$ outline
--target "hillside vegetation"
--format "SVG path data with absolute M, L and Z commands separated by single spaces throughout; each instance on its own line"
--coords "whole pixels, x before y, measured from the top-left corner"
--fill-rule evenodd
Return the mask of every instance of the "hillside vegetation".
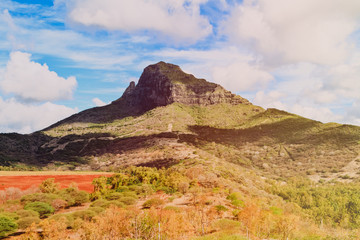
M 87 203 L 76 206 L 82 208 L 80 212 L 67 212 L 51 211 L 43 204 L 62 203 L 67 211 L 73 207 L 71 200 L 75 190 L 69 190 L 70 201 L 62 191 L 41 192 L 45 202 L 40 203 L 10 202 L 5 201 L 4 216 L 1 221 L 7 222 L 7 234 L 15 230 L 19 219 L 10 219 L 15 210 L 45 209 L 39 215 L 44 221 L 27 229 L 23 239 L 36 239 L 41 236 L 46 239 L 188 239 L 197 240 L 220 239 L 328 239 L 359 239 L 360 217 L 359 187 L 360 177 L 360 127 L 333 123 L 326 124 L 276 109 L 265 109 L 252 105 L 249 101 L 226 90 L 218 85 L 182 72 L 178 66 L 161 62 L 145 68 L 136 86 L 133 81 L 120 98 L 106 106 L 86 110 L 61 121 L 43 130 L 29 135 L 0 134 L 0 150 L 1 170 L 37 170 L 110 171 L 119 173 L 109 178 L 103 177 L 94 181 L 95 192 L 90 195 Z

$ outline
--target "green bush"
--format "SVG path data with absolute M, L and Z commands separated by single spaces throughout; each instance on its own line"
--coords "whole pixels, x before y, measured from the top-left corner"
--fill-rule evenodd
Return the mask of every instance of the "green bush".
M 165 209 L 163 210 L 167 210 L 172 211 L 179 213 L 177 212 L 181 212 L 181 209 L 179 207 L 173 206 L 167 206 L 163 208 Z
M 118 200 L 114 200 L 107 202 L 110 204 L 107 206 L 112 206 L 110 205 L 116 206 L 122 208 L 124 208 L 126 205 L 122 202 Z
M 27 210 L 21 209 L 23 210 L 19 210 L 15 213 L 21 218 L 32 217 L 38 217 L 40 216 L 38 212 L 31 210 Z
M 90 204 L 90 207 L 97 207 L 106 208 L 110 205 L 109 201 L 108 201 L 104 199 L 99 199 L 95 201 Z
M 132 205 L 136 203 L 137 199 L 132 197 L 123 197 L 117 200 L 123 203 L 126 205 Z
M 244 202 L 242 200 L 236 199 L 234 200 L 233 201 L 232 199 L 231 204 L 237 207 L 244 207 Z
M 242 199 L 242 194 L 239 192 L 234 192 L 230 194 L 227 196 L 227 199 L 231 201 L 235 200 L 239 200 Z
M 60 196 L 56 194 L 50 193 L 36 193 L 32 194 L 26 195 L 21 198 L 21 203 L 25 205 L 31 202 L 44 202 L 50 204 L 54 200 L 60 198 Z
M 226 230 L 230 230 L 239 229 L 241 227 L 241 223 L 238 221 L 236 221 L 228 219 L 221 219 L 216 221 L 212 224 L 214 228 L 215 228 L 222 231 Z
M 34 223 L 38 223 L 40 222 L 40 218 L 38 217 L 26 217 L 22 218 L 17 221 L 18 227 L 20 229 L 24 229 L 29 228 L 27 227 L 32 226 L 30 225 Z
M 67 189 L 62 189 L 59 193 L 59 194 L 63 200 L 64 199 L 68 204 L 68 206 L 78 206 L 84 203 L 89 202 L 89 195 L 86 191 L 82 191 L 74 188 L 65 188 Z
M 113 192 L 108 194 L 104 197 L 108 200 L 117 200 L 123 197 L 124 196 L 123 193 L 117 192 Z
M 54 208 L 49 204 L 42 202 L 33 202 L 26 204 L 24 208 L 26 210 L 32 210 L 38 212 L 40 216 L 40 218 L 43 218 L 48 216 L 54 212 Z
M 215 208 L 217 212 L 224 212 L 228 210 L 225 206 L 221 205 L 216 205 Z
M 95 215 L 96 217 L 96 212 L 95 212 L 91 210 L 87 209 L 88 210 L 81 210 L 71 213 L 71 214 L 74 219 L 78 219 L 79 218 L 83 220 L 91 220 Z
M 59 188 L 59 184 L 57 183 L 55 183 L 55 179 L 53 178 L 48 178 L 41 183 L 39 187 L 40 191 L 44 193 L 53 193 L 57 192 Z
M 74 223 L 74 216 L 73 218 L 72 214 L 56 214 L 52 216 L 48 219 L 50 220 L 57 221 L 63 221 L 66 225 L 69 228 L 73 227 Z
M 150 199 L 144 202 L 143 204 L 143 208 L 146 208 L 157 207 L 165 203 L 164 202 L 162 199 L 157 198 L 153 198 L 151 199 Z
M 89 207 L 88 210 L 90 210 L 96 213 L 97 214 L 101 213 L 101 212 L 105 211 L 105 208 L 99 207 Z
M 6 235 L 11 233 L 17 230 L 18 227 L 15 221 L 15 220 L 12 219 L 8 217 L 0 215 L 0 237 L 6 236 Z
M 14 220 L 18 220 L 19 219 L 19 215 L 13 212 L 2 212 L 1 215 L 12 219 Z

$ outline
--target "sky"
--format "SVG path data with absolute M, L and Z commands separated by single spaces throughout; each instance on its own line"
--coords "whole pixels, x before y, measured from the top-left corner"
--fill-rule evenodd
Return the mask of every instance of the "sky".
M 146 66 L 162 61 L 179 65 L 184 71 L 219 84 L 227 89 L 248 99 L 254 104 L 267 108 L 274 107 L 323 122 L 335 122 L 360 125 L 360 0 L 354 0 L 157 0 L 0 0 L 0 132 L 32 133 L 75 113 L 92 107 L 105 105 L 119 98 L 131 81 L 137 81 Z

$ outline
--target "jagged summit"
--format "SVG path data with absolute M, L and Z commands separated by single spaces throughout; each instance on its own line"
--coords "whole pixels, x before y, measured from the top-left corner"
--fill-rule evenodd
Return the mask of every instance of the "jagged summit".
M 156 107 L 169 105 L 175 102 L 190 105 L 199 105 L 204 106 L 225 103 L 236 105 L 240 104 L 251 105 L 249 101 L 224 89 L 223 87 L 217 84 L 209 82 L 204 79 L 199 79 L 190 74 L 183 72 L 179 66 L 161 61 L 145 68 L 139 80 L 137 85 L 132 81 L 121 97 L 105 107 L 98 107 L 86 110 L 71 116 L 51 126 L 47 129 L 58 126 L 62 124 L 78 122 L 91 122 L 96 123 L 113 121 L 124 117 L 138 115 Z
M 125 101 L 127 106 L 136 107 L 147 110 L 160 106 L 164 106 L 176 102 L 186 104 L 210 105 L 219 103 L 242 104 L 250 104 L 249 101 L 226 90 L 218 84 L 208 82 L 204 79 L 199 79 L 190 74 L 183 72 L 179 66 L 161 61 L 161 62 L 149 66 L 145 68 L 136 87 L 134 82 L 131 82 L 121 98 L 113 102 L 115 103 Z

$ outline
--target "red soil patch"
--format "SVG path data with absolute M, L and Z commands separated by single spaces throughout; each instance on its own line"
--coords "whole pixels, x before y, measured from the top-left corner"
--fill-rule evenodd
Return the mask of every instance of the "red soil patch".
M 93 192 L 94 188 L 92 184 L 93 179 L 102 176 L 109 176 L 113 174 L 92 174 L 90 175 L 47 175 L 25 176 L 0 176 L 0 190 L 3 190 L 7 188 L 14 187 L 23 190 L 29 189 L 29 188 L 34 186 L 38 186 L 45 180 L 49 178 L 54 178 L 56 183 L 59 183 L 60 187 L 64 188 L 68 187 L 71 183 L 76 183 L 80 190 L 84 190 L 88 192 Z

